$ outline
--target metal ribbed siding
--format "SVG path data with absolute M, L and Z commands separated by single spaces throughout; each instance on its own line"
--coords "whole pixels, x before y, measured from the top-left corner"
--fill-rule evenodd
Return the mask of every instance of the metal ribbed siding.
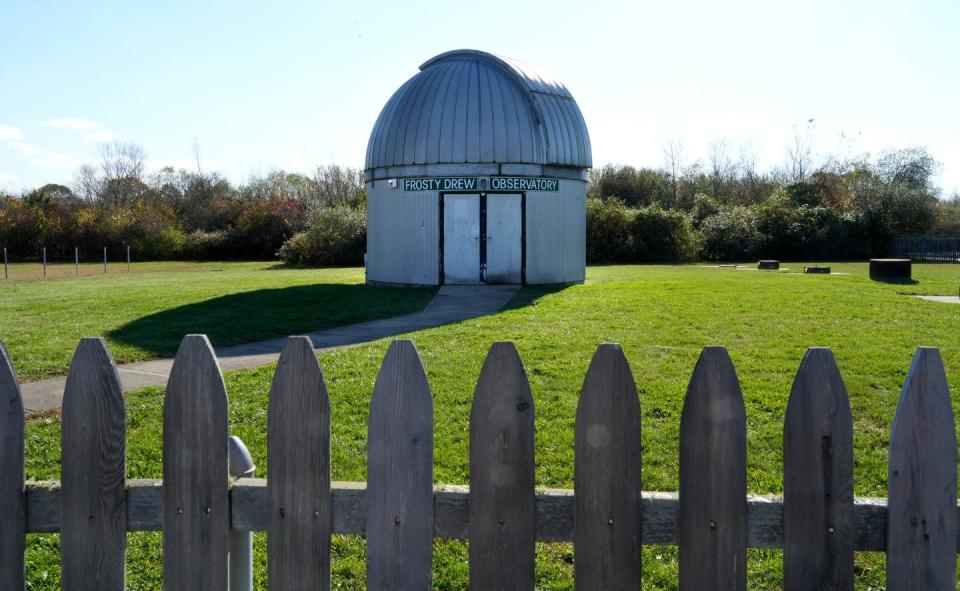
M 386 283 L 434 285 L 439 284 L 438 192 L 405 192 L 390 188 L 386 182 L 378 182 L 368 186 L 368 256 L 367 277 L 370 281 Z M 571 283 L 584 281 L 585 259 L 585 182 L 573 180 L 561 180 L 559 192 L 526 192 L 526 282 L 532 284 Z
M 365 177 L 368 189 L 368 229 L 367 280 L 385 283 L 435 285 L 440 283 L 439 193 L 433 192 L 407 192 L 391 187 L 389 181 L 415 177 L 472 176 L 529 176 L 561 179 L 559 192 L 526 193 L 525 252 L 525 281 L 532 284 L 570 283 L 584 281 L 585 259 L 585 172 L 592 164 L 590 141 L 581 111 L 565 85 L 522 62 L 472 50 L 457 50 L 433 57 L 389 99 L 372 130 L 366 156 Z
M 367 280 L 385 283 L 432 285 L 439 284 L 438 194 L 434 192 L 404 192 L 393 189 L 385 182 L 368 183 L 367 214 L 368 219 L 367 246 Z
M 368 145 L 365 169 L 370 170 L 393 166 L 463 163 L 496 163 L 554 165 L 589 168 L 592 163 L 590 141 L 582 114 L 570 93 L 562 84 L 538 73 L 526 64 L 479 51 L 459 50 L 439 55 L 423 64 L 419 73 L 405 83 L 388 101 L 374 126 Z
M 561 180 L 560 191 L 555 193 L 541 192 L 527 192 L 526 197 L 526 283 L 533 284 L 570 283 L 583 281 L 585 272 L 585 182 L 572 180 Z

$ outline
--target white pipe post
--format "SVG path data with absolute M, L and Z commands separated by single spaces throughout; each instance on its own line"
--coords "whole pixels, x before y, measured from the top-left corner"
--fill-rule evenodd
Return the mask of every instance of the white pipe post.
M 252 559 L 253 539 L 252 532 L 248 530 L 236 530 L 231 528 L 229 538 L 229 591 L 253 591 L 253 566 Z M 235 436 L 228 436 L 228 472 L 233 479 L 237 479 L 255 476 L 255 467 L 251 455 L 241 439 Z
M 43 247 L 43 277 L 46 278 L 47 276 L 47 258 L 46 254 L 47 250 L 46 247 Z
M 75 275 L 79 277 L 79 260 L 78 247 L 75 247 Z
M 103 261 L 104 273 L 107 273 L 107 247 L 103 247 Z
M 7 248 L 5 247 L 3 248 L 4 262 L 4 268 L 5 280 L 9 278 L 8 271 L 8 267 Z
M 127 270 L 129 273 L 130 269 L 130 247 L 129 244 L 126 248 L 127 262 Z
M 253 533 L 245 530 L 237 530 L 231 529 L 229 539 L 229 591 L 252 591 L 253 587 L 252 562 Z

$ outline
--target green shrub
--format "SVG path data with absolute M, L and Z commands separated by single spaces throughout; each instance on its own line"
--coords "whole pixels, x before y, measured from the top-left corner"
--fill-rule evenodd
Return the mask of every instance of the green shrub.
M 624 165 L 608 165 L 592 169 L 589 174 L 588 194 L 590 197 L 609 198 L 614 196 L 633 207 L 650 205 L 659 201 L 669 201 L 673 196 L 672 187 L 669 177 L 664 172 L 648 168 L 636 168 Z
M 313 215 L 307 230 L 296 234 L 286 241 L 277 253 L 284 262 L 295 265 L 322 266 L 350 266 L 363 264 L 363 257 L 366 246 L 366 219 L 364 211 L 345 206 L 319 208 Z
M 229 242 L 227 232 L 223 231 L 208 232 L 198 230 L 186 234 L 181 251 L 181 257 L 187 260 L 215 260 L 227 258 L 231 258 L 228 249 Z
M 44 244 L 44 235 L 51 226 L 50 217 L 42 208 L 31 206 L 21 199 L 6 197 L 0 205 L 0 246 L 8 248 L 8 254 L 14 257 L 27 257 L 36 258 Z
M 180 257 L 186 240 L 185 234 L 178 228 L 170 226 L 162 229 L 159 233 L 131 245 L 138 259 L 168 260 Z
M 230 246 L 231 258 L 252 259 L 264 260 L 273 258 L 278 250 L 291 236 L 305 227 L 306 209 L 303 204 L 292 199 L 272 198 L 262 201 L 252 201 L 244 203 L 244 207 L 237 217 L 233 226 L 228 230 Z
M 823 260 L 841 258 L 846 259 L 861 256 L 857 251 L 852 241 L 854 230 L 853 218 L 849 215 L 827 206 L 800 208 L 799 220 L 805 240 L 803 258 L 810 260 Z
M 287 264 L 301 266 L 309 265 L 310 258 L 310 245 L 309 238 L 306 232 L 300 232 L 289 238 L 281 247 L 277 253 L 278 257 Z
M 605 263 L 628 262 L 631 257 L 631 245 L 632 221 L 635 210 L 629 209 L 622 200 L 615 198 L 604 199 L 590 198 L 587 202 L 586 233 L 586 255 L 588 263 Z
M 946 235 L 955 235 L 960 234 L 960 193 L 955 193 L 952 198 L 941 202 L 934 230 L 935 234 Z
M 849 238 L 852 228 L 852 220 L 835 209 L 824 206 L 794 206 L 792 201 L 784 195 L 776 195 L 757 208 L 756 215 L 756 228 L 762 236 L 757 255 L 761 258 L 816 260 L 831 258 L 847 258 L 851 256 Z
M 697 241 L 689 215 L 679 210 L 665 210 L 658 204 L 636 209 L 627 207 L 621 199 L 600 199 L 590 198 L 587 205 L 586 237 L 587 243 L 587 262 L 592 263 L 674 262 L 694 260 L 697 255 Z
M 691 211 L 691 215 L 693 224 L 696 228 L 705 219 L 718 213 L 720 209 L 720 205 L 718 201 L 706 194 L 699 193 L 695 195 Z
M 854 207 L 855 240 L 865 256 L 876 256 L 884 253 L 893 237 L 897 235 L 914 234 L 927 234 L 934 230 L 941 204 L 930 190 L 916 187 L 905 181 L 896 181 L 886 182 L 877 175 L 864 171 L 856 177 L 852 191 Z
M 755 209 L 743 206 L 723 207 L 714 215 L 704 219 L 698 229 L 702 257 L 713 260 L 747 260 L 755 258 L 761 247 L 762 235 L 757 229 Z
M 689 215 L 679 210 L 665 210 L 658 203 L 635 211 L 631 225 L 631 262 L 680 262 L 694 260 L 699 252 L 695 233 Z

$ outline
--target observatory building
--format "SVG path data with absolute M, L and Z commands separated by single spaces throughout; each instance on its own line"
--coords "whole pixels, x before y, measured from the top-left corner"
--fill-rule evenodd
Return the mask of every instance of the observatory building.
M 365 179 L 367 190 L 367 282 L 375 283 L 423 285 L 496 283 L 557 284 L 583 282 L 585 270 L 585 199 L 587 172 L 592 163 L 590 139 L 579 107 L 564 85 L 521 62 L 475 50 L 457 50 L 438 55 L 420 66 L 420 71 L 399 88 L 384 106 L 372 131 L 366 152 Z

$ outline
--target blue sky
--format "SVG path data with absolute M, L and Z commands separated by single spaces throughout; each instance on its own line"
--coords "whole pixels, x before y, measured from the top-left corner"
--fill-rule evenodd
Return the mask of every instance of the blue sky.
M 817 153 L 876 153 L 886 148 L 925 145 L 944 164 L 939 180 L 946 195 L 960 190 L 960 42 L 956 33 L 960 4 L 954 0 L 891 2 L 737 0 L 721 2 L 461 2 L 175 1 L 160 2 L 1 0 L 0 17 L 0 187 L 15 190 L 48 182 L 69 182 L 79 163 L 96 160 L 99 143 L 121 137 L 145 147 L 150 166 L 192 166 L 193 144 L 198 144 L 204 166 L 221 170 L 236 182 L 277 167 L 306 171 L 329 161 L 361 167 L 370 129 L 385 101 L 428 57 L 453 48 L 476 48 L 528 61 L 565 82 L 579 102 L 591 133 L 595 164 L 616 163 L 661 167 L 665 143 L 682 141 L 687 159 L 706 158 L 709 143 L 727 137 L 736 157 L 739 146 L 749 146 L 763 166 L 783 164 L 786 141 L 812 118 Z

